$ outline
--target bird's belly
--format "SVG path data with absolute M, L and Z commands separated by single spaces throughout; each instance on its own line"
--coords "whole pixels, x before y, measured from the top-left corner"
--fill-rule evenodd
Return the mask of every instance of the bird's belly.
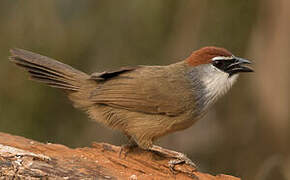
M 190 127 L 199 119 L 200 119 L 200 117 L 195 115 L 189 114 L 191 113 L 187 113 L 180 116 L 181 117 L 176 117 L 175 123 L 173 124 L 171 124 L 173 125 L 169 128 L 171 133 L 172 132 L 183 130 L 186 129 Z
M 150 146 L 151 142 L 159 138 L 168 134 L 188 128 L 194 124 L 198 119 L 190 113 L 184 113 L 178 116 L 171 116 L 161 115 L 147 114 L 139 112 L 133 112 L 122 109 L 118 109 L 106 106 L 100 106 L 91 107 L 88 111 L 91 118 L 106 125 L 107 126 L 112 128 L 121 130 L 123 132 L 132 137 L 138 142 L 139 146 L 146 147 Z

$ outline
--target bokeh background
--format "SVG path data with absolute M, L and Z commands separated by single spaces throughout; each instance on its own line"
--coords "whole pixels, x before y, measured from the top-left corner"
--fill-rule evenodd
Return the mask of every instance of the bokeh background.
M 214 1 L 206 0 L 125 0 L 121 1 L 105 0 L 84 0 L 78 1 L 60 0 L 39 1 L 1 0 L 0 5 L 0 131 L 30 138 L 43 142 L 61 143 L 71 147 L 89 146 L 92 141 L 112 143 L 118 145 L 126 143 L 126 139 L 119 132 L 110 130 L 88 119 L 84 113 L 74 109 L 64 95 L 58 90 L 27 80 L 27 74 L 7 61 L 10 47 L 22 48 L 55 58 L 89 73 L 117 68 L 126 65 L 164 65 L 182 60 L 194 50 L 203 46 L 212 45 L 225 47 L 236 55 L 250 59 L 254 62 L 255 73 L 241 75 L 238 82 L 227 95 L 220 100 L 203 119 L 187 130 L 170 135 L 161 139 L 157 143 L 162 146 L 185 153 L 199 166 L 200 170 L 212 174 L 225 173 L 252 180 L 269 179 L 290 179 L 289 83 L 290 31 L 290 0 L 245 0 L 241 1 L 225 0 Z

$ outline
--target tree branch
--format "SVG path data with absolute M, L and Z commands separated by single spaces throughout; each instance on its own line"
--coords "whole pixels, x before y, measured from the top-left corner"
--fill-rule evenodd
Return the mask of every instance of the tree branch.
M 240 178 L 224 175 L 220 175 L 214 176 L 199 172 L 195 169 L 187 165 L 182 164 L 175 166 L 175 171 L 170 170 L 168 163 L 170 154 L 165 151 L 161 153 L 157 153 L 141 150 L 137 148 L 125 157 L 119 157 L 120 147 L 104 143 L 93 143 L 92 147 L 88 147 L 72 149 L 62 145 L 49 143 L 45 144 L 21 137 L 11 135 L 4 133 L 0 133 L 0 177 L 9 178 L 37 179 L 46 177 L 49 178 L 74 179 L 92 178 L 97 179 L 128 179 L 132 180 L 143 179 L 181 179 L 218 180 L 237 180 Z

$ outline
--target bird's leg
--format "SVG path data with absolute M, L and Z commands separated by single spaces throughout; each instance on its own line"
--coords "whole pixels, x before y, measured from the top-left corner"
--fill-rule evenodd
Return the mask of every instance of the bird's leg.
M 192 162 L 193 161 L 189 159 L 185 154 L 171 150 L 165 149 L 159 146 L 153 145 L 151 149 L 152 151 L 156 151 L 162 153 L 163 155 L 165 151 L 165 153 L 170 155 L 170 157 L 174 157 L 176 159 L 172 160 L 171 160 L 167 163 L 169 163 L 169 167 L 173 170 L 174 170 L 175 165 L 182 164 L 184 163 L 187 164 L 196 169 L 198 167 Z
M 124 134 L 128 137 L 129 141 L 128 143 L 121 146 L 119 153 L 119 157 L 121 157 L 121 156 L 124 151 L 124 156 L 126 157 L 128 153 L 134 149 L 134 148 L 138 147 L 138 146 L 134 139 L 130 136 L 126 134 Z

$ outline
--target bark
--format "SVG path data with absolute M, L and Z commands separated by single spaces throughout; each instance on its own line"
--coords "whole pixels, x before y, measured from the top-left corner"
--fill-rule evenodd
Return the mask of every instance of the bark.
M 0 179 L 87 179 L 127 179 L 131 180 L 144 179 L 181 179 L 218 180 L 238 180 L 238 178 L 226 175 L 220 175 L 214 176 L 200 172 L 192 167 L 184 164 L 176 165 L 172 171 L 169 166 L 168 161 L 171 160 L 169 152 L 165 149 L 160 153 L 146 151 L 136 148 L 125 157 L 123 153 L 119 156 L 120 147 L 104 143 L 93 143 L 91 147 L 78 148 L 74 149 L 58 144 L 53 144 L 49 143 L 45 144 L 25 138 L 4 133 L 0 133 Z

